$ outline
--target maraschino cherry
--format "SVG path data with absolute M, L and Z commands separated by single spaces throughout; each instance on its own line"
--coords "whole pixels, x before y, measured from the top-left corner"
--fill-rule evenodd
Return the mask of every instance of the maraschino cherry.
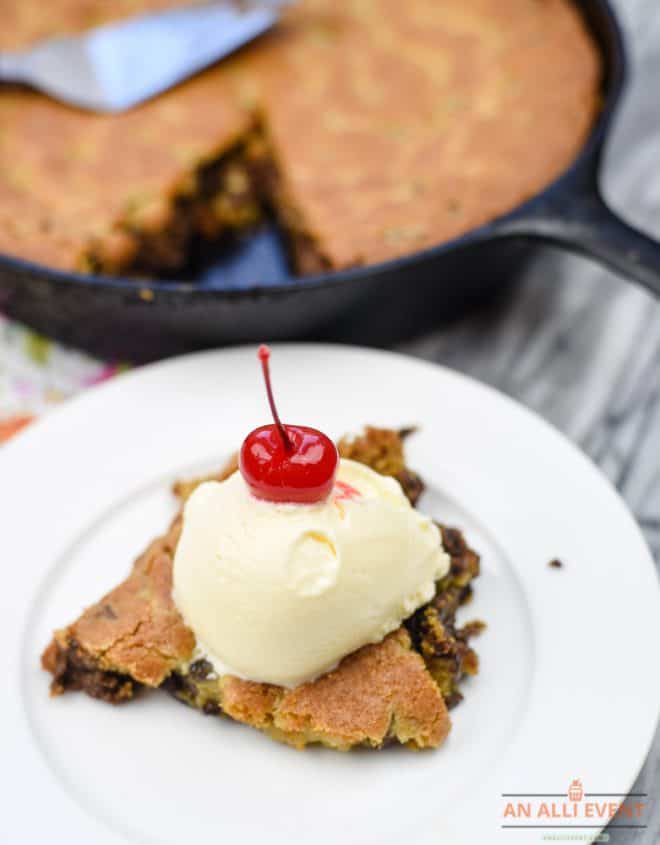
M 241 473 L 254 497 L 267 501 L 311 504 L 320 502 L 328 497 L 333 487 L 339 459 L 336 446 L 324 433 L 310 427 L 284 424 L 280 420 L 273 397 L 269 367 L 270 349 L 263 344 L 258 351 L 258 357 L 261 362 L 268 399 L 274 423 L 256 428 L 245 439 L 240 450 L 239 465 Z

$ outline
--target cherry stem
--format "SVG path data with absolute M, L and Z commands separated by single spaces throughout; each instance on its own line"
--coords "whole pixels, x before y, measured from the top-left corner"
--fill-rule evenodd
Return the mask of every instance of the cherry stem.
M 272 389 L 269 365 L 269 361 L 271 353 L 269 347 L 265 345 L 261 345 L 258 350 L 258 357 L 261 363 L 267 394 L 269 404 L 272 415 L 286 451 L 288 452 L 292 451 L 293 446 L 286 430 L 280 419 L 275 403 Z

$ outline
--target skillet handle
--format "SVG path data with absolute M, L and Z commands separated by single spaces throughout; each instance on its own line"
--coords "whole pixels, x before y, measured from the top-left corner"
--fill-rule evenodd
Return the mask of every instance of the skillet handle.
M 547 193 L 529 203 L 523 211 L 496 222 L 495 227 L 498 236 L 531 238 L 553 243 L 577 253 L 595 259 L 624 277 L 631 278 L 660 298 L 660 243 L 628 224 L 612 211 L 603 198 L 598 185 L 596 167 L 586 167 L 569 174 Z

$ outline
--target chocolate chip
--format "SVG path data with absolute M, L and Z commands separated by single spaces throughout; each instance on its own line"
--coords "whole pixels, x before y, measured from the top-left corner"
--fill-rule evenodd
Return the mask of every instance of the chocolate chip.
M 204 659 L 200 659 L 190 664 L 189 673 L 191 677 L 198 681 L 203 681 L 213 672 L 213 668 L 210 662 Z
M 401 485 L 405 494 L 413 506 L 415 505 L 424 490 L 424 483 L 418 475 L 410 470 L 404 469 L 395 476 Z

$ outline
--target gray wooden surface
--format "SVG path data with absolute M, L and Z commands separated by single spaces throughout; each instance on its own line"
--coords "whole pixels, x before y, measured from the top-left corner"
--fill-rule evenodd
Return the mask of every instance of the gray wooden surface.
M 403 351 L 459 369 L 495 386 L 539 412 L 568 435 L 601 466 L 632 508 L 660 564 L 660 304 L 640 289 L 585 260 L 550 249 L 525 271 L 522 285 L 512 300 L 447 330 L 434 333 L 401 346 Z M 603 184 L 607 199 L 625 218 L 660 239 L 660 0 L 613 0 L 626 29 L 632 61 L 632 77 L 606 157 Z M 611 832 L 609 840 L 617 845 L 651 845 L 660 842 L 660 802 L 652 799 L 660 794 L 660 730 L 652 751 L 633 791 L 648 793 L 652 801 L 647 830 Z

